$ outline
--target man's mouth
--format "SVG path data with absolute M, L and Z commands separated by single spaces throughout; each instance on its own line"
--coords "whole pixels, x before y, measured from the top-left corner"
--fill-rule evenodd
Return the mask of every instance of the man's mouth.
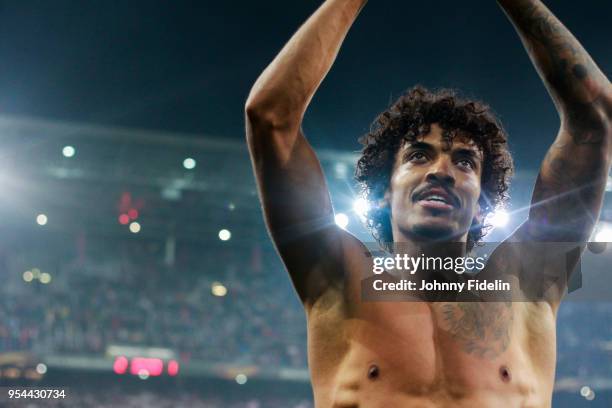
M 423 207 L 441 211 L 450 211 L 454 209 L 458 204 L 458 200 L 453 196 L 441 188 L 434 188 L 426 190 L 422 193 L 418 194 L 415 201 Z

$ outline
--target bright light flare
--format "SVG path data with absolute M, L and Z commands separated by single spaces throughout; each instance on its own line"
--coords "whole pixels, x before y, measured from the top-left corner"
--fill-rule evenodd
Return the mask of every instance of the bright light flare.
M 349 219 L 347 215 L 343 213 L 337 213 L 335 216 L 335 223 L 340 227 L 344 229 L 348 226 L 349 222 Z
M 370 208 L 369 202 L 365 199 L 365 198 L 361 197 L 354 201 L 353 208 L 354 211 L 361 217 L 365 217 L 367 214 Z
M 500 227 L 498 228 L 504 227 L 509 223 L 510 217 L 508 213 L 504 210 L 497 210 L 494 212 L 488 218 L 488 222 L 495 227 Z
M 246 378 L 248 377 L 244 374 L 241 373 L 236 375 L 235 380 L 238 384 L 242 385 L 246 383 L 248 378 Z
M 595 236 L 594 241 L 599 242 L 612 242 L 612 226 L 608 223 L 603 223 L 599 229 Z

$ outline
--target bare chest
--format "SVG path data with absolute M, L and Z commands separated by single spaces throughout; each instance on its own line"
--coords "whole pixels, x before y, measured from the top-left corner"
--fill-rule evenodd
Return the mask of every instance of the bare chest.
M 428 401 L 441 400 L 459 400 L 482 394 L 501 395 L 505 392 L 526 399 L 538 395 L 543 388 L 551 388 L 554 377 L 555 343 L 554 320 L 547 318 L 544 308 L 515 303 L 450 303 L 390 302 L 362 304 L 356 314 L 336 325 L 336 333 L 322 333 L 322 339 L 317 336 L 316 325 L 310 328 L 310 358 L 310 365 L 316 395 L 317 386 L 347 400 L 369 398 L 373 395 L 413 398 L 424 398 Z M 334 356 L 326 355 L 333 348 Z M 329 348 L 329 341 L 337 346 Z M 516 406 L 530 406 L 522 403 Z

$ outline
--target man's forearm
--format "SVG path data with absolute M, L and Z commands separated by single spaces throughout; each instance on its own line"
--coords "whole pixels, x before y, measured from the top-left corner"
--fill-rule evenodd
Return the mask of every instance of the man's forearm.
M 260 112 L 272 118 L 279 126 L 299 124 L 308 104 L 323 79 L 331 67 L 342 43 L 350 27 L 367 0 L 327 0 L 302 26 L 293 36 L 273 61 L 258 78 L 251 91 L 247 103 L 247 115 L 250 111 Z
M 611 119 L 612 115 L 612 85 L 577 40 L 550 11 L 540 0 L 497 0 L 515 26 L 532 61 L 536 67 L 554 101 L 563 121 Z M 574 118 L 578 111 L 581 118 Z

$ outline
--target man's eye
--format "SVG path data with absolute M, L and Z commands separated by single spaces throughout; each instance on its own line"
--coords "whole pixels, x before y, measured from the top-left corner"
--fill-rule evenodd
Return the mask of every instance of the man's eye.
M 471 160 L 466 159 L 462 159 L 457 162 L 461 167 L 465 167 L 467 168 L 474 169 L 475 165 L 474 164 Z
M 422 152 L 413 152 L 408 156 L 408 160 L 411 161 L 423 161 L 427 159 L 427 156 Z

